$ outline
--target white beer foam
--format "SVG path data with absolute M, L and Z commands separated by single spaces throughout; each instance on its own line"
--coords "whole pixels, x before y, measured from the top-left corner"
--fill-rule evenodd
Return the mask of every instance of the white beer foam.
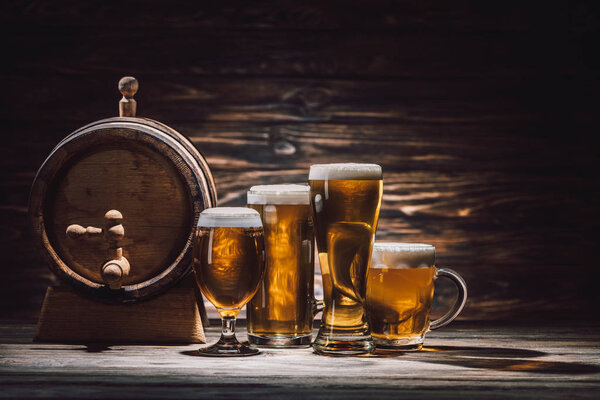
M 376 180 L 382 178 L 382 167 L 376 164 L 350 163 L 335 163 L 331 164 L 319 164 L 311 165 L 309 173 L 309 180 Z
M 200 214 L 198 222 L 198 227 L 207 227 L 211 228 L 218 227 L 258 228 L 263 226 L 258 212 L 252 209 L 243 207 L 216 207 L 203 210 Z
M 260 185 L 251 187 L 247 194 L 247 204 L 255 204 L 264 205 L 268 204 L 279 205 L 305 205 L 310 204 L 310 200 L 309 196 L 310 190 L 309 186 L 293 184 L 281 184 L 277 185 Z
M 435 247 L 427 244 L 413 243 L 381 242 L 374 242 L 370 269 L 392 268 L 403 269 L 433 267 L 435 263 Z

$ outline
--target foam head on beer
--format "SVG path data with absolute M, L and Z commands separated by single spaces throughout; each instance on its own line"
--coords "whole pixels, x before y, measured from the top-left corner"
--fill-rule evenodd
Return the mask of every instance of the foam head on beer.
M 283 184 L 279 185 L 260 185 L 251 187 L 247 194 L 247 203 L 250 204 L 264 205 L 269 204 L 286 205 L 306 205 L 310 204 L 310 200 L 309 196 L 310 190 L 309 186 L 293 184 Z
M 243 207 L 215 207 L 203 210 L 200 215 L 197 226 L 210 228 L 223 227 L 248 228 L 258 228 L 263 227 L 259 213 L 255 210 Z
M 309 173 L 309 180 L 378 180 L 382 178 L 382 167 L 376 164 L 352 163 L 335 163 L 331 164 L 317 164 L 311 165 Z
M 435 258 L 435 247 L 427 244 L 413 243 L 394 243 L 376 242 L 373 247 L 372 255 L 371 268 L 394 268 L 401 269 L 424 268 L 429 268 L 434 266 Z

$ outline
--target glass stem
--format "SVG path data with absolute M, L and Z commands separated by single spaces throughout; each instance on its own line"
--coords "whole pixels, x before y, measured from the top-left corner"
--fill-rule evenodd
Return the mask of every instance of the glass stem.
M 236 318 L 231 316 L 222 317 L 222 332 L 220 341 L 227 342 L 237 342 L 237 339 L 235 337 L 235 328 Z

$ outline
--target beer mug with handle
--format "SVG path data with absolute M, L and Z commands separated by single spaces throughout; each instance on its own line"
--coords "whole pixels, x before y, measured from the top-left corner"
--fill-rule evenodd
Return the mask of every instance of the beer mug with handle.
M 426 332 L 443 327 L 455 319 L 464 307 L 467 296 L 467 290 L 465 282 L 459 274 L 449 268 L 439 268 L 435 266 L 435 247 L 427 244 L 375 242 L 373 250 L 367 284 L 366 306 L 372 335 L 377 349 L 392 351 L 421 350 Z M 432 305 L 434 290 L 434 282 L 437 277 L 449 278 L 455 285 L 458 291 L 458 297 L 450 311 L 437 320 L 431 321 L 429 317 Z

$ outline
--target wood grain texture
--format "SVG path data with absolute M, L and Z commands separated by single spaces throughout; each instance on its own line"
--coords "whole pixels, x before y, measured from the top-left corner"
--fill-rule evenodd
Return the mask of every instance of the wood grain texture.
M 148 116 L 161 121 L 170 120 L 169 124 L 188 121 L 240 122 L 269 124 L 297 122 L 302 123 L 373 123 L 397 122 L 457 126 L 481 123 L 493 129 L 496 124 L 503 126 L 507 134 L 527 131 L 555 139 L 556 128 L 567 129 L 574 124 L 584 124 L 593 121 L 593 98 L 595 86 L 582 77 L 564 78 L 557 77 L 550 87 L 548 77 L 502 77 L 463 79 L 370 79 L 364 80 L 321 78 L 257 77 L 208 77 L 189 74 L 173 76 L 156 76 L 149 74 L 143 82 L 147 82 L 137 96 L 139 116 Z M 22 99 L 9 109 L 0 110 L 0 118 L 9 121 L 21 121 L 29 116 L 27 105 L 35 107 L 37 112 L 36 118 L 47 122 L 72 121 L 81 124 L 90 122 L 90 112 L 95 120 L 116 114 L 114 88 L 106 83 L 110 78 L 103 75 L 77 77 L 80 90 L 97 94 L 82 108 L 79 100 L 60 89 L 73 84 L 71 76 L 59 74 L 48 76 L 4 76 L 1 81 L 7 93 Z M 22 93 L 22 87 L 29 84 L 42 86 L 54 96 L 40 96 L 33 93 Z M 590 135 L 584 131 L 580 135 Z
M 164 295 L 149 301 L 126 305 L 120 304 L 104 304 L 82 297 L 67 287 L 54 286 L 47 289 L 34 340 L 40 342 L 75 343 L 144 343 L 148 344 L 163 343 L 205 343 L 204 331 L 194 288 L 192 286 L 173 288 Z
M 140 146 L 122 143 L 116 148 L 105 148 L 101 150 L 96 146 L 86 154 L 78 154 L 79 160 L 56 176 L 58 186 L 47 191 L 46 198 L 42 200 L 45 211 L 44 224 L 52 246 L 64 262 L 74 271 L 89 280 L 99 283 L 103 281 L 100 275 L 100 267 L 106 258 L 107 244 L 101 240 L 80 241 L 67 238 L 64 233 L 64 225 L 77 222 L 101 226 L 103 215 L 102 208 L 110 204 L 114 208 L 121 209 L 125 213 L 124 222 L 127 227 L 127 233 L 121 244 L 127 248 L 125 256 L 133 263 L 134 268 L 122 284 L 137 284 L 155 277 L 178 256 L 176 252 L 184 247 L 194 218 L 185 184 L 167 159 Z M 100 175 L 104 179 L 94 179 Z
M 45 51 L 28 53 L 19 62 L 23 67 L 55 72 L 108 72 L 117 68 L 146 72 L 159 68 L 166 72 L 279 74 L 400 76 L 408 74 L 443 76 L 468 76 L 485 74 L 540 73 L 536 66 L 546 64 L 546 68 L 567 71 L 574 61 L 581 65 L 585 59 L 572 60 L 568 55 L 577 56 L 577 49 L 569 46 L 569 36 L 595 30 L 594 20 L 600 13 L 594 2 L 572 2 L 536 3 L 525 6 L 518 2 L 484 5 L 464 0 L 450 6 L 435 3 L 379 1 L 367 4 L 363 1 L 322 3 L 288 1 L 249 5 L 239 1 L 229 4 L 200 6 L 181 1 L 167 11 L 160 2 L 145 3 L 131 2 L 126 5 L 109 2 L 93 1 L 80 6 L 74 2 L 58 5 L 46 0 L 24 7 L 19 3 L 5 5 L 0 12 L 6 27 L 12 30 L 13 39 L 8 43 L 18 50 L 29 45 L 34 38 Z M 52 49 L 53 56 L 64 60 L 61 64 L 49 62 L 47 49 Z M 115 45 L 123 36 L 136 46 Z M 135 57 L 151 52 L 153 63 L 145 63 L 146 57 Z M 183 51 L 171 51 L 172 39 Z M 118 61 L 109 66 L 105 62 L 109 57 Z M 10 69 L 13 62 L 2 66 Z
M 84 3 L 72 0 L 62 1 L 59 7 L 53 0 L 36 0 L 23 7 L 22 2 L 5 3 L 0 10 L 0 15 L 6 23 L 16 23 L 15 16 L 28 23 L 50 27 L 74 26 L 79 27 L 103 27 L 109 22 L 111 26 L 120 28 L 165 26 L 170 27 L 198 27 L 215 29 L 306 30 L 390 30 L 436 32 L 459 31 L 463 32 L 484 31 L 514 31 L 549 30 L 568 25 L 574 30 L 590 30 L 595 27 L 593 19 L 599 12 L 597 4 L 584 1 L 573 2 L 556 1 L 549 4 L 537 1 L 523 3 L 516 0 L 510 0 L 500 3 L 465 0 L 454 1 L 452 5 L 428 1 L 405 1 L 400 4 L 393 0 L 373 0 L 367 4 L 359 0 L 332 0 L 325 4 L 317 0 L 310 0 L 299 3 L 295 1 L 265 1 L 251 4 L 238 0 L 198 7 L 194 2 L 179 2 L 176 7 L 166 8 L 160 0 L 130 1 L 126 4 L 109 1 L 92 1 Z M 135 19 L 125 10 L 136 10 Z M 106 15 L 112 16 L 108 22 Z
M 105 120 L 85 127 L 72 133 L 57 145 L 38 172 L 32 187 L 29 204 L 30 221 L 35 243 L 55 273 L 67 283 L 84 294 L 107 301 L 133 301 L 156 295 L 180 280 L 190 270 L 191 242 L 196 221 L 201 210 L 214 204 L 216 193 L 211 175 L 206 172 L 205 161 L 191 144 L 177 132 L 149 120 L 119 118 Z M 104 279 L 107 243 L 97 240 L 77 241 L 66 235 L 66 227 L 78 222 L 100 225 L 107 207 L 120 209 L 127 217 L 127 235 L 122 241 L 123 254 L 133 265 L 133 270 L 122 279 L 123 290 L 108 291 Z
M 423 351 L 387 357 L 376 354 L 368 357 L 328 357 L 315 355 L 311 349 L 263 349 L 262 355 L 240 359 L 219 359 L 189 356 L 198 346 L 49 345 L 31 343 L 34 326 L 13 323 L 0 325 L 0 398 L 72 398 L 91 397 L 114 398 L 245 398 L 249 397 L 302 399 L 307 398 L 350 399 L 407 397 L 418 399 L 445 398 L 457 399 L 516 398 L 561 399 L 566 396 L 595 399 L 600 391 L 600 338 L 597 324 L 502 326 L 478 323 L 455 322 L 446 328 L 428 334 Z M 207 344 L 215 343 L 219 334 L 217 328 L 208 328 Z M 244 328 L 240 326 L 238 336 L 245 338 Z
M 117 114 L 114 82 L 125 73 L 139 77 L 138 115 L 160 120 L 190 137 L 209 162 L 217 184 L 220 205 L 244 205 L 246 188 L 256 184 L 304 183 L 310 163 L 352 161 L 379 162 L 384 166 L 384 199 L 377 238 L 432 243 L 438 248 L 438 262 L 458 270 L 467 280 L 470 298 L 461 317 L 468 319 L 597 319 L 600 291 L 596 290 L 600 187 L 594 168 L 599 162 L 598 116 L 599 65 L 595 59 L 599 9 L 595 1 L 570 1 L 514 3 L 461 1 L 449 3 L 380 1 L 242 3 L 200 5 L 177 1 L 168 10 L 157 2 L 132 3 L 94 2 L 7 2 L 0 7 L 0 18 L 9 34 L 3 36 L 9 58 L 0 67 L 0 79 L 8 104 L 0 109 L 3 145 L 0 149 L 0 200 L 2 272 L 3 314 L 37 316 L 45 285 L 53 279 L 31 248 L 25 224 L 27 194 L 36 170 L 53 146 L 74 129 L 93 120 Z M 453 297 L 452 289 L 439 288 L 441 307 Z M 132 38 L 133 47 L 116 39 L 125 36 Z

